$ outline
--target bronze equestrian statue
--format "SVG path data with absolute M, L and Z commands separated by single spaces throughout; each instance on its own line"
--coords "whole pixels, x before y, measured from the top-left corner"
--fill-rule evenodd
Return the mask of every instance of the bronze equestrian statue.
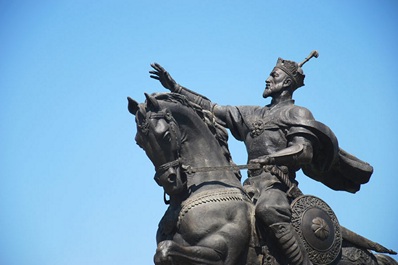
M 348 264 L 376 264 L 386 260 L 386 264 L 397 264 L 394 260 L 384 255 L 374 257 L 367 249 L 391 254 L 395 253 L 340 226 L 330 207 L 320 199 L 312 196 L 304 196 L 298 188 L 295 174 L 300 168 L 308 176 L 336 190 L 343 190 L 354 193 L 359 190 L 361 185 L 368 181 L 373 171 L 371 166 L 341 149 L 333 132 L 325 125 L 315 120 L 308 109 L 294 105 L 293 92 L 304 84 L 304 75 L 302 67 L 310 58 L 319 55 L 315 50 L 301 64 L 279 58 L 267 81 L 263 96 L 272 98 L 271 104 L 264 107 L 252 106 L 219 106 L 207 98 L 180 85 L 158 64 L 152 64 L 151 77 L 159 80 L 163 86 L 180 95 L 172 94 L 147 95 L 147 104 L 139 104 L 129 98 L 129 111 L 135 115 L 138 127 L 136 141 L 145 151 L 155 166 L 156 172 L 155 179 L 170 196 L 170 206 L 159 226 L 158 239 L 158 250 L 154 260 L 156 264 Z M 181 230 L 180 214 L 196 197 L 207 196 L 212 200 L 220 194 L 229 193 L 232 188 L 239 200 L 232 203 L 226 199 L 225 205 L 198 203 L 207 210 L 193 207 L 189 227 L 200 228 L 208 234 L 185 234 Z M 235 138 L 245 143 L 248 153 L 248 161 L 249 177 L 241 187 L 240 176 L 236 171 L 240 168 L 233 163 L 227 147 L 227 135 L 224 128 L 228 128 Z M 189 112 L 174 105 L 189 105 L 201 120 L 206 130 L 212 132 L 211 137 L 199 131 L 199 122 L 192 122 L 193 118 L 181 115 Z M 228 209 L 238 203 L 243 204 L 236 213 L 239 218 L 228 219 Z M 218 227 L 236 227 L 223 230 L 222 236 L 209 228 L 218 222 Z M 247 233 L 245 239 L 237 239 L 237 230 Z M 200 222 L 194 218 L 203 217 L 209 212 L 213 213 Z M 248 194 L 252 202 L 250 207 L 244 194 Z M 206 251 L 202 249 L 206 244 L 211 242 Z M 202 240 L 209 237 L 221 240 Z

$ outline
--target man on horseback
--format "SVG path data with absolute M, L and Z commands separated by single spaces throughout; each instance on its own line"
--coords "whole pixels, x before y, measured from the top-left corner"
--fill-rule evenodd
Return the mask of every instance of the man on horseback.
M 294 194 L 296 185 L 295 174 L 299 169 L 303 169 L 304 173 L 312 178 L 322 182 L 333 189 L 354 192 L 359 191 L 360 185 L 368 181 L 373 169 L 367 164 L 346 153 L 338 147 L 337 141 L 331 130 L 323 124 L 316 121 L 310 111 L 305 108 L 294 105 L 293 94 L 296 89 L 304 85 L 304 74 L 301 66 L 313 56 L 317 57 L 317 53 L 313 52 L 305 61 L 300 64 L 279 58 L 274 68 L 267 79 L 263 97 L 272 99 L 270 104 L 264 107 L 256 106 L 223 106 L 215 104 L 205 97 L 180 85 L 158 64 L 151 64 L 155 71 L 151 71 L 151 77 L 160 81 L 164 87 L 175 93 L 183 94 L 191 101 L 212 112 L 222 126 L 227 127 L 235 138 L 245 143 L 247 150 L 249 163 L 262 165 L 256 169 L 249 170 L 249 177 L 244 184 L 255 190 L 256 217 L 275 237 L 283 254 L 291 265 L 306 264 L 311 264 L 294 229 L 291 224 L 291 215 L 290 202 L 298 193 Z M 353 180 L 350 170 L 357 170 Z M 347 166 L 341 169 L 342 164 Z

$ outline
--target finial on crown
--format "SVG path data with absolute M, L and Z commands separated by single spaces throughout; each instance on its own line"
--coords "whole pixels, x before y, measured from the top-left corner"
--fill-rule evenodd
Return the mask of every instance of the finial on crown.
M 319 54 L 318 51 L 314 50 L 309 54 L 309 56 L 305 58 L 302 62 L 297 65 L 300 67 L 301 67 L 313 57 L 318 58 Z

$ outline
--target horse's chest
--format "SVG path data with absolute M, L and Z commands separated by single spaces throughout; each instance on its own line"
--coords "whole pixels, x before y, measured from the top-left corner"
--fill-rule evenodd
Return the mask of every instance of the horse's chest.
M 172 240 L 177 232 L 177 228 L 178 216 L 181 209 L 180 205 L 175 207 L 171 206 L 167 209 L 164 215 L 159 223 L 157 234 L 157 242 L 163 241 L 166 240 Z
M 195 244 L 214 232 L 219 230 L 228 223 L 235 222 L 235 218 L 237 213 L 237 209 L 245 209 L 247 203 L 250 203 L 249 198 L 238 189 L 226 189 L 212 190 L 208 192 L 203 192 L 198 195 L 188 199 L 183 205 L 179 214 L 177 224 L 177 232 L 190 244 Z

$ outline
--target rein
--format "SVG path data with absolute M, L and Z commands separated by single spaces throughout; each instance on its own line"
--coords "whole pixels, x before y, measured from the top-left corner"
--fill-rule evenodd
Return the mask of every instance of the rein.
M 245 169 L 253 170 L 257 169 L 261 169 L 262 167 L 261 165 L 257 163 L 252 163 L 254 164 L 234 165 L 221 166 L 207 167 L 193 167 L 189 165 L 182 165 L 183 169 L 188 173 L 190 174 L 192 173 L 203 172 L 222 171 L 230 170 L 233 171 L 237 171 Z
M 193 167 L 190 165 L 185 165 L 181 163 L 181 159 L 179 155 L 179 150 L 181 147 L 179 142 L 177 139 L 176 144 L 178 150 L 177 154 L 178 158 L 172 161 L 165 163 L 161 165 L 155 169 L 156 172 L 154 178 L 156 182 L 160 185 L 160 180 L 165 174 L 168 171 L 172 168 L 176 167 L 186 173 L 191 174 L 201 172 L 226 171 L 231 171 L 236 172 L 244 169 L 253 170 L 257 170 L 261 169 L 272 174 L 277 176 L 281 182 L 285 184 L 289 189 L 287 193 L 292 197 L 297 197 L 302 194 L 298 188 L 296 184 L 291 182 L 287 168 L 281 167 L 274 165 L 262 165 L 258 163 L 253 163 L 241 165 L 235 165 L 203 167 Z M 171 123 L 178 124 L 170 112 L 166 108 L 166 110 L 156 113 L 151 113 L 145 118 L 150 119 L 165 119 L 169 124 Z M 144 133 L 149 129 L 147 124 L 143 124 L 142 129 Z M 169 202 L 166 198 L 166 194 L 164 194 L 164 200 L 167 205 Z M 170 129 L 176 134 L 175 128 L 170 125 Z
M 193 167 L 189 165 L 185 165 L 181 164 L 181 159 L 179 158 L 177 159 L 163 164 L 156 169 L 156 173 L 155 177 L 156 178 L 161 175 L 172 167 L 180 166 L 183 170 L 185 172 L 189 174 L 201 172 L 225 171 L 229 170 L 233 171 L 237 171 L 245 169 L 252 170 L 260 169 L 264 167 L 257 163 L 252 164 L 236 165 L 219 166 L 209 167 Z
M 212 167 L 193 167 L 189 165 L 184 165 L 180 163 L 180 158 L 171 162 L 161 165 L 158 170 L 161 168 L 166 171 L 172 166 L 176 166 L 179 165 L 183 171 L 189 174 L 200 172 L 227 171 L 225 170 L 237 171 L 245 169 L 252 170 L 256 170 L 261 169 L 274 175 L 278 177 L 278 179 L 288 187 L 287 195 L 292 198 L 297 198 L 303 194 L 296 184 L 291 181 L 289 177 L 289 173 L 287 167 L 279 167 L 275 165 L 262 165 L 258 163 L 255 163 L 240 165 L 216 166 Z

